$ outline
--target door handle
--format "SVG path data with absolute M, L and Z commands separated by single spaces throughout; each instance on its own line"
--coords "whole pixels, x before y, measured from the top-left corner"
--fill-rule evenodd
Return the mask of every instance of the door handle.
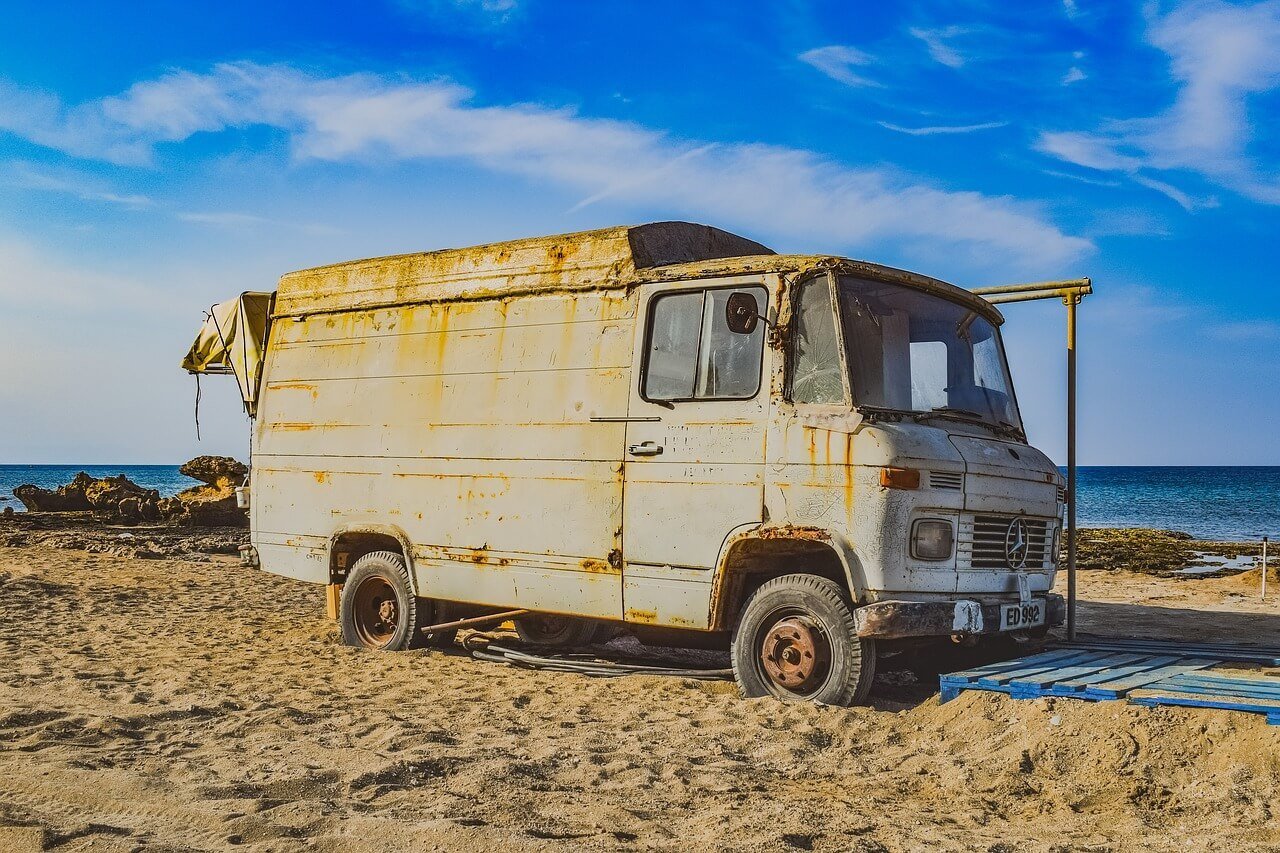
M 662 454 L 663 450 L 663 446 L 659 445 L 652 441 L 646 441 L 639 444 L 633 444 L 628 446 L 627 450 L 630 455 L 637 456 L 656 456 Z

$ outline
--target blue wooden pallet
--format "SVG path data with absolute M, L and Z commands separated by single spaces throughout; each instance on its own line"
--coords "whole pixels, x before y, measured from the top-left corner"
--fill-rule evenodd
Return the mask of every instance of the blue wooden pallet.
M 1261 647 L 1222 642 L 1181 642 L 1151 639 L 1102 637 L 1081 637 L 1073 641 L 1052 641 L 1050 647 L 1057 649 L 1069 649 L 1157 655 L 1162 654 L 1173 654 L 1191 657 L 1213 658 L 1224 661 L 1256 663 L 1268 666 L 1280 666 L 1280 647 Z
M 1149 685 L 1129 698 L 1130 703 L 1149 707 L 1164 706 L 1199 707 L 1240 711 L 1263 714 L 1270 725 L 1280 726 L 1280 679 L 1230 676 L 1207 672 L 1191 672 L 1172 677 Z
M 1019 699 L 1053 696 L 1097 701 L 1122 698 L 1131 691 L 1171 677 L 1209 668 L 1221 662 L 1217 659 L 1204 657 L 1187 657 L 1174 654 L 1150 654 L 1065 648 L 1049 651 L 1016 660 L 996 663 L 940 677 L 940 698 L 943 703 L 955 698 L 964 690 L 978 690 L 1003 693 Z

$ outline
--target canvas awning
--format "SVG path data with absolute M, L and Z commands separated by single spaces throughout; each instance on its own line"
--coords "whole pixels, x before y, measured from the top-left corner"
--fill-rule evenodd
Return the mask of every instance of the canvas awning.
M 210 308 L 205 322 L 182 363 L 182 368 L 193 374 L 235 374 L 248 414 L 254 414 L 258 385 L 264 354 L 273 293 L 247 292 Z

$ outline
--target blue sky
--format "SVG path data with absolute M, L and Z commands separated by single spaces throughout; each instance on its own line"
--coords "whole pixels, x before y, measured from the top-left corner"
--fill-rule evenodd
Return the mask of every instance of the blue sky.
M 205 380 L 201 443 L 191 425 L 193 381 L 176 367 L 209 304 L 245 289 L 270 289 L 283 271 L 340 260 L 675 217 L 718 224 L 784 251 L 827 251 L 913 269 L 967 286 L 1092 275 L 1098 291 L 1081 310 L 1081 461 L 1086 464 L 1280 464 L 1280 292 L 1275 283 L 1280 207 L 1280 3 L 803 3 L 557 3 L 550 0 L 404 0 L 289 5 L 228 3 L 4 4 L 0 58 L 0 462 L 176 462 L 204 452 L 245 454 L 247 427 L 230 381 Z M 1007 307 L 1006 337 L 1031 441 L 1063 459 L 1063 311 L 1054 303 Z

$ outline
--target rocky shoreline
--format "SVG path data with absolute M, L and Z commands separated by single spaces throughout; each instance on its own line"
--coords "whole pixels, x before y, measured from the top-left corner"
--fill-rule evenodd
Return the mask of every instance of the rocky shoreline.
M 16 547 L 45 546 L 141 559 L 208 559 L 215 555 L 235 555 L 240 545 L 248 544 L 248 515 L 236 505 L 235 488 L 243 483 L 249 469 L 231 457 L 201 456 L 181 466 L 179 472 L 202 483 L 171 497 L 161 497 L 157 490 L 144 488 L 123 476 L 96 478 L 82 471 L 68 483 L 51 490 L 25 483 L 12 491 L 28 511 L 19 513 L 9 506 L 0 511 L 0 546 Z
M 53 489 L 46 489 L 29 483 L 15 487 L 12 492 L 29 513 L 87 513 L 104 523 L 127 525 L 162 522 L 182 526 L 248 527 L 247 515 L 236 504 L 235 489 L 243 483 L 248 473 L 247 466 L 231 457 L 200 456 L 179 467 L 180 473 L 201 483 L 172 497 L 161 497 L 158 491 L 140 486 L 124 475 L 96 478 L 82 471 L 68 483 Z M 14 514 L 9 506 L 4 511 L 5 515 Z
M 1078 531 L 1077 566 L 1080 570 L 1123 570 L 1189 579 L 1236 575 L 1241 569 L 1227 568 L 1189 573 L 1184 570 L 1211 566 L 1222 561 L 1210 559 L 1216 557 L 1234 561 L 1245 559 L 1244 569 L 1260 567 L 1261 543 L 1198 540 L 1183 532 L 1143 528 L 1088 528 Z M 1273 571 L 1280 562 L 1274 546 L 1270 552 L 1268 564 Z

